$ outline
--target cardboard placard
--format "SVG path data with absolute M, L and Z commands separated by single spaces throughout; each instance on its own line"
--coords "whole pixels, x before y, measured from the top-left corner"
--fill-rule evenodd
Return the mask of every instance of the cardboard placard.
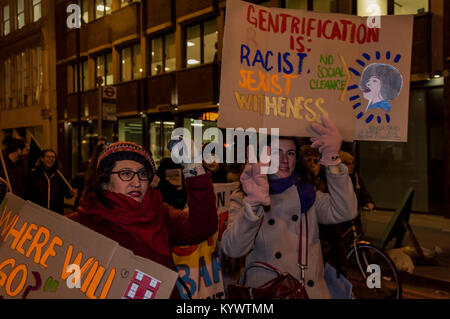
M 238 187 L 239 183 L 215 183 L 214 186 L 217 202 L 217 209 L 219 226 L 219 230 L 211 238 L 196 245 L 188 246 L 173 247 L 173 258 L 181 278 L 188 286 L 193 299 L 204 299 L 208 298 L 217 299 L 223 299 L 225 296 L 221 257 L 218 247 L 218 243 L 225 228 L 228 217 L 228 211 L 231 193 Z M 187 294 L 177 281 L 177 284 L 180 294 L 183 298 L 187 298 Z
M 152 261 L 135 255 L 129 250 L 122 247 L 116 242 L 78 223 L 35 204 L 8 193 L 1 205 L 0 218 L 0 296 L 4 298 L 31 299 L 39 298 L 46 299 L 118 299 L 122 298 L 135 299 L 166 299 L 170 296 L 178 276 L 176 272 Z M 73 269 L 68 269 L 69 265 L 76 265 Z M 79 274 L 80 281 L 75 280 Z
M 413 15 L 373 17 L 369 18 L 350 15 L 264 7 L 236 0 L 228 0 L 224 34 L 218 126 L 222 128 L 279 128 L 281 136 L 315 136 L 310 124 L 314 122 L 321 123 L 321 117 L 327 115 L 333 120 L 345 140 L 407 141 L 408 112 L 413 21 Z

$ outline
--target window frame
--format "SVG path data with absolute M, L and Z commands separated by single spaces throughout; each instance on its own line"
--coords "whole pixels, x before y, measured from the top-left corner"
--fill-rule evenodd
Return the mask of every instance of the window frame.
M 120 48 L 120 83 L 133 81 L 138 80 L 143 78 L 144 76 L 143 72 L 141 72 L 141 76 L 139 78 L 135 78 L 134 73 L 134 68 L 136 64 L 135 55 L 135 47 L 139 46 L 139 52 L 141 49 L 140 42 L 136 42 L 136 43 L 131 44 Z M 123 73 L 123 50 L 125 50 L 126 49 L 131 49 L 131 78 L 128 80 L 124 80 Z M 142 54 L 140 54 L 141 56 L 141 68 L 142 66 Z
M 173 32 L 169 32 L 155 36 L 149 38 L 149 45 L 150 51 L 149 58 L 150 72 L 150 76 L 154 76 L 172 72 L 176 71 L 176 54 L 175 57 L 175 68 L 174 70 L 166 71 L 166 64 L 167 56 L 166 52 L 167 48 L 167 37 L 171 35 L 173 35 L 175 40 L 176 36 L 175 31 L 171 31 Z M 153 40 L 159 39 L 160 37 L 162 40 L 162 69 L 160 74 L 153 74 L 152 64 L 153 62 L 153 58 L 151 52 L 153 52 Z M 175 47 L 176 45 L 176 40 L 175 43 Z
M 217 17 L 213 17 L 201 21 L 185 25 L 183 29 L 183 68 L 194 68 L 206 64 L 210 63 L 214 63 L 214 61 L 205 63 L 205 24 L 211 21 L 216 21 L 216 32 L 218 31 L 217 24 Z M 187 59 L 187 31 L 188 29 L 198 25 L 200 25 L 200 65 L 188 66 Z M 219 40 L 217 37 L 217 44 Z
M 27 24 L 26 17 L 26 8 L 27 2 L 24 0 L 17 0 L 16 5 L 16 14 L 17 30 L 19 30 L 23 28 Z M 19 1 L 22 1 L 23 3 L 23 11 L 19 12 Z M 22 14 L 23 16 L 23 26 L 20 26 L 19 23 L 19 18 Z
M 122 2 L 125 0 L 120 0 L 119 3 L 119 7 L 122 8 L 126 7 L 134 3 L 141 3 L 141 0 L 129 0 L 125 2 Z
M 99 57 L 103 57 L 104 61 L 104 71 L 102 76 L 104 79 L 104 81 L 101 86 L 109 86 L 114 85 L 114 77 L 113 70 L 114 68 L 111 62 L 111 65 L 112 70 L 108 70 L 108 58 L 109 54 L 111 57 L 111 61 L 112 61 L 112 52 L 108 51 L 102 53 L 95 56 L 95 72 L 96 84 L 97 82 L 98 73 L 97 75 L 98 65 L 98 59 Z M 113 77 L 112 83 L 108 83 L 108 71 L 111 71 L 111 74 Z
M 77 68 L 76 70 L 77 64 L 81 64 L 80 65 L 80 86 L 81 84 L 80 92 L 85 92 L 89 90 L 89 63 L 88 59 L 83 59 L 76 63 L 76 61 L 73 61 L 70 63 L 72 67 L 72 75 L 73 89 L 73 93 L 77 93 Z M 84 63 L 87 63 L 87 68 L 88 74 L 86 75 L 85 76 L 84 67 Z M 87 77 L 87 83 L 87 87 L 85 87 L 85 80 Z
M 6 36 L 10 34 L 11 32 L 11 7 L 9 3 L 7 3 L 1 6 L 1 18 L 2 22 L 1 27 L 1 34 L 2 36 Z M 6 6 L 8 9 L 8 19 L 5 20 L 4 13 L 5 15 L 5 10 Z M 5 33 L 6 27 L 5 29 L 6 22 L 8 25 L 8 33 Z
M 42 19 L 42 0 L 37 0 L 35 1 L 39 1 L 35 4 L 34 2 L 35 0 L 31 0 L 31 5 L 32 21 L 35 22 L 40 21 L 38 20 Z M 38 6 L 39 6 L 40 17 L 36 21 L 35 12 L 35 7 Z
M 112 9 L 113 3 L 114 0 L 110 0 L 111 2 L 111 8 L 108 12 L 106 9 L 106 1 L 109 1 L 107 0 L 100 0 L 103 4 L 103 13 L 101 16 L 97 16 L 97 12 L 100 12 L 100 10 L 97 10 L 97 6 L 98 6 L 97 2 L 98 0 L 96 0 L 95 0 L 94 5 L 94 20 L 100 19 L 105 17 L 106 16 L 111 14 L 112 13 Z

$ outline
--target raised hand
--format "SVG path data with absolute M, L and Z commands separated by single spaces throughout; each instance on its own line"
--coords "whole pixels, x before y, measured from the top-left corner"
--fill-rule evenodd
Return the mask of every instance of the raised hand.
M 338 154 L 342 143 L 342 138 L 338 130 L 332 121 L 327 116 L 322 116 L 323 126 L 316 123 L 312 123 L 312 129 L 320 136 L 311 138 L 312 143 L 311 147 L 320 149 L 321 157 L 319 163 L 323 165 L 336 165 L 342 162 L 341 161 Z
M 269 186 L 268 179 L 266 174 L 261 174 L 261 167 L 265 164 L 257 163 L 247 163 L 241 175 L 240 180 L 244 191 L 247 195 L 245 201 L 251 206 L 256 206 L 261 205 L 266 206 L 270 206 Z

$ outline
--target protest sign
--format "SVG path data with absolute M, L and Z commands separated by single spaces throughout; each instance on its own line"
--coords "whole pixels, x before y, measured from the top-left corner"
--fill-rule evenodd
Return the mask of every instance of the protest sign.
M 330 116 L 345 140 L 407 141 L 407 132 L 413 16 L 383 16 L 375 23 L 369 18 L 350 15 L 264 7 L 236 0 L 228 0 L 224 34 L 218 126 L 224 128 L 280 128 L 280 135 L 293 136 L 316 136 L 311 127 L 312 122 L 321 123 L 322 116 Z
M 211 238 L 197 245 L 173 247 L 173 258 L 181 278 L 188 286 L 193 299 L 224 299 L 225 295 L 221 258 L 218 246 L 222 233 L 226 227 L 226 222 L 228 218 L 228 210 L 231 193 L 238 187 L 239 183 L 214 183 L 214 189 L 216 194 L 219 229 Z M 183 287 L 177 281 L 177 284 L 180 294 L 183 298 L 187 298 L 187 294 Z
M 50 299 L 81 299 L 85 298 L 96 299 L 162 299 L 169 298 L 178 276 L 176 272 L 152 261 L 135 255 L 129 250 L 122 247 L 116 242 L 87 228 L 70 219 L 8 193 L 1 205 L 0 218 L 0 298 L 33 299 L 37 298 Z

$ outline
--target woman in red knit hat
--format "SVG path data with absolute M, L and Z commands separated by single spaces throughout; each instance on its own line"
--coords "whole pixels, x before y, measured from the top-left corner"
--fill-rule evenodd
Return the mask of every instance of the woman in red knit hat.
M 99 155 L 94 179 L 91 185 L 87 185 L 86 191 L 80 202 L 77 214 L 72 218 L 85 226 L 114 240 L 137 255 L 150 259 L 176 271 L 171 255 L 171 246 L 190 245 L 206 240 L 217 231 L 217 218 L 215 198 L 212 182 L 200 164 L 189 167 L 185 172 L 186 184 L 188 192 L 189 212 L 176 209 L 163 201 L 161 193 L 155 188 L 159 179 L 156 175 L 155 165 L 150 153 L 137 144 L 130 142 L 117 142 L 106 147 Z M 180 298 L 176 287 L 172 294 L 172 298 Z

